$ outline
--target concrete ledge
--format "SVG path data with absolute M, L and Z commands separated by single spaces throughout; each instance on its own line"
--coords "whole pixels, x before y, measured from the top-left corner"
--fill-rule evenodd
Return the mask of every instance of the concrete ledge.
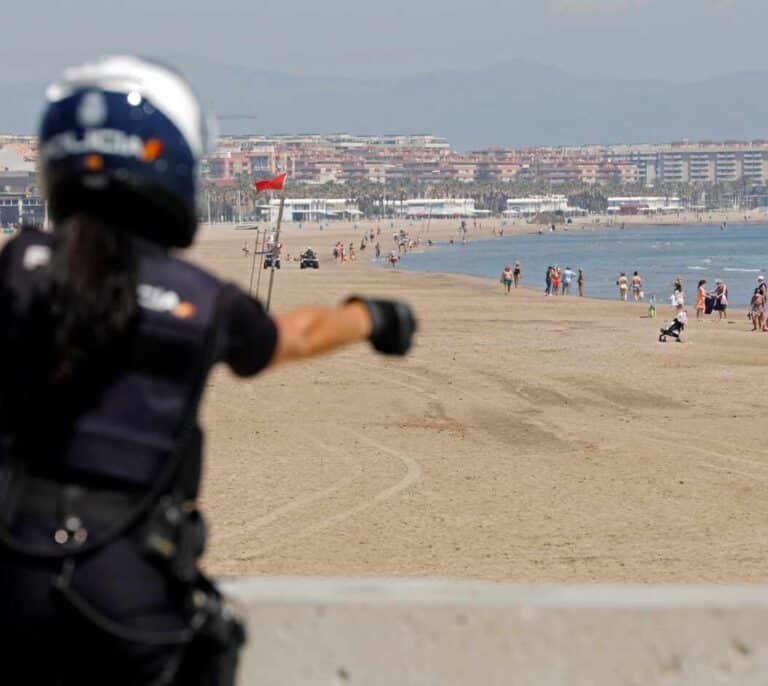
M 348 686 L 415 685 L 450 686 L 512 684 L 653 686 L 768 683 L 768 587 L 632 586 L 520 586 L 457 581 L 283 578 L 227 579 L 222 586 L 248 620 L 249 642 L 242 659 L 239 686 L 308 685 Z

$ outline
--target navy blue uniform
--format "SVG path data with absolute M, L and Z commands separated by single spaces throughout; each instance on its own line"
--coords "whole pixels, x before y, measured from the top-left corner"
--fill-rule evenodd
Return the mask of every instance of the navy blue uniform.
M 57 683 L 53 675 L 64 675 L 66 684 L 87 684 L 109 673 L 109 684 L 170 684 L 184 653 L 182 642 L 162 639 L 186 631 L 189 619 L 189 590 L 200 578 L 193 563 L 202 551 L 202 525 L 192 507 L 199 487 L 202 436 L 195 418 L 208 371 L 218 362 L 225 362 L 240 376 L 250 376 L 262 370 L 273 356 L 277 340 L 276 326 L 259 304 L 237 288 L 137 239 L 139 315 L 130 335 L 114 349 L 114 364 L 97 378 L 51 386 L 45 397 L 30 397 L 12 360 L 3 358 L 2 342 L 18 335 L 34 350 L 36 334 L 14 316 L 25 299 L 35 298 L 57 237 L 26 230 L 4 248 L 0 256 L 0 508 L 4 542 L 0 542 L 0 640 L 6 673 L 14 673 L 7 660 L 19 659 L 25 683 Z M 143 531 L 158 501 L 172 501 L 176 510 L 194 522 L 198 535 L 182 562 L 147 553 L 154 539 Z M 150 632 L 158 641 L 131 641 L 131 630 Z M 103 630 L 115 628 L 117 636 Z

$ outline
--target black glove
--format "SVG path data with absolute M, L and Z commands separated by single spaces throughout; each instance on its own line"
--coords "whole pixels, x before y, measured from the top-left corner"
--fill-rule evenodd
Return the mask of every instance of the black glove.
M 409 306 L 399 301 L 373 300 L 355 296 L 348 299 L 347 302 L 360 302 L 368 309 L 372 324 L 372 329 L 369 339 L 376 350 L 384 354 L 395 355 L 405 355 L 410 348 L 413 336 L 417 329 L 417 322 Z

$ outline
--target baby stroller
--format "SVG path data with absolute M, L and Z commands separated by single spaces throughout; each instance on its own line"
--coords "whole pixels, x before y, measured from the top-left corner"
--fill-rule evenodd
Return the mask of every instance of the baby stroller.
M 681 335 L 687 323 L 687 315 L 685 311 L 679 311 L 675 318 L 672 320 L 666 328 L 663 327 L 660 329 L 659 342 L 667 342 L 667 336 L 671 336 L 675 338 L 676 342 L 681 343 Z

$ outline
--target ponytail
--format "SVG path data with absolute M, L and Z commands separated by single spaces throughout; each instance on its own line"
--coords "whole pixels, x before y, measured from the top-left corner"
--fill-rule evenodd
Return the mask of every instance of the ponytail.
M 91 376 L 95 373 L 102 373 L 112 366 L 122 340 L 134 321 L 137 307 L 136 297 L 137 277 L 134 249 L 130 236 L 124 231 L 113 229 L 95 218 L 80 214 L 67 218 L 57 230 L 59 238 L 51 257 L 47 298 L 50 309 L 50 322 L 49 343 L 55 368 L 51 370 L 50 380 L 54 382 Z

